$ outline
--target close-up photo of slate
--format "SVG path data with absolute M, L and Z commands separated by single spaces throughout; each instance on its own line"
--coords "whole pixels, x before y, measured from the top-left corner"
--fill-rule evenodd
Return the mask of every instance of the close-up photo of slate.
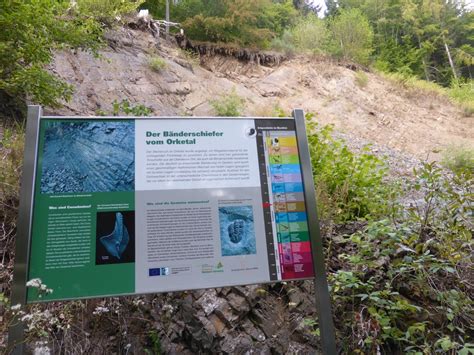
M 134 123 L 129 121 L 111 121 L 85 122 L 63 121 L 61 122 L 49 122 L 46 129 L 42 161 L 41 192 L 45 194 L 62 193 L 103 192 L 134 191 L 134 172 L 135 168 L 134 155 Z

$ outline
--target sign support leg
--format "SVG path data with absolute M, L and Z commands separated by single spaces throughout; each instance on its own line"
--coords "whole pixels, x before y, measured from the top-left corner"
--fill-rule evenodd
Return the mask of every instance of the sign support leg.
M 337 354 L 335 337 L 330 298 L 326 276 L 322 241 L 317 213 L 317 208 L 314 183 L 311 165 L 301 164 L 302 174 L 305 193 L 306 208 L 310 235 L 312 239 L 312 252 L 315 281 L 315 286 L 316 306 L 319 318 L 319 323 L 321 342 L 323 354 L 330 355 Z M 292 114 L 295 120 L 300 159 L 301 162 L 311 162 L 306 132 L 305 119 L 304 111 L 300 109 L 295 109 Z
M 26 303 L 27 292 L 26 287 L 28 268 L 32 215 L 32 208 L 36 160 L 38 139 L 39 123 L 42 111 L 41 106 L 28 106 L 27 122 L 25 136 L 24 165 L 21 180 L 21 188 L 19 214 L 17 226 L 17 230 L 15 252 L 15 264 L 13 282 L 11 293 L 11 306 L 20 305 L 23 307 Z M 24 326 L 19 317 L 17 316 L 10 327 L 8 337 L 8 347 L 7 353 L 18 355 L 24 354 Z

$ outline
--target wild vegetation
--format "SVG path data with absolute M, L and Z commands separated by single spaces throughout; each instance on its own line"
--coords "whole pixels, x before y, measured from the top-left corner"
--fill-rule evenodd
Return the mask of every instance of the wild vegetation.
M 332 138 L 330 126 L 318 127 L 313 122 L 308 114 L 308 136 L 318 197 L 319 218 L 323 221 L 329 280 L 334 310 L 338 341 L 344 352 L 377 353 L 392 353 L 398 351 L 415 354 L 448 353 L 470 354 L 474 349 L 472 336 L 474 320 L 473 288 L 470 279 L 473 247 L 472 232 L 473 178 L 472 169 L 454 169 L 453 173 L 448 173 L 435 164 L 424 164 L 408 182 L 387 182 L 387 167 L 382 160 L 366 151 L 360 154 L 352 153 L 342 140 Z M 5 318 L 9 320 L 12 314 L 19 314 L 27 324 L 29 342 L 42 341 L 58 349 L 87 349 L 89 333 L 79 327 L 85 320 L 85 309 L 89 309 L 95 322 L 94 331 L 107 331 L 102 318 L 117 325 L 123 331 L 133 325 L 129 322 L 142 322 L 143 326 L 150 329 L 141 346 L 152 350 L 160 347 L 160 337 L 151 326 L 155 321 L 148 313 L 144 298 L 107 299 L 93 303 L 81 301 L 32 306 L 19 310 L 11 305 L 3 292 L 0 301 L 9 310 Z M 21 128 L 6 131 L 2 142 L 3 162 L 1 179 L 3 232 L 1 244 L 11 248 L 14 236 L 22 146 Z M 141 107 L 122 102 L 116 108 L 135 115 Z M 3 257 L 4 263 L 12 263 L 12 255 L 5 249 Z M 127 335 L 123 335 L 119 348 L 131 343 Z M 345 228 L 348 232 L 342 234 L 334 232 L 339 228 Z M 31 284 L 40 291 L 48 286 Z M 282 286 L 290 289 L 293 285 Z
M 317 126 L 308 114 L 308 138 L 318 199 L 318 213 L 322 222 L 329 280 L 338 343 L 344 353 L 474 354 L 474 290 L 472 282 L 473 248 L 472 234 L 474 227 L 472 218 L 474 174 L 472 149 L 454 147 L 446 152 L 441 167 L 435 163 L 425 163 L 405 180 L 394 180 L 384 159 L 370 153 L 368 147 L 360 153 L 352 152 L 344 141 L 333 137 L 331 126 Z M 179 21 L 190 38 L 260 48 L 271 48 L 293 53 L 324 55 L 377 68 L 384 76 L 408 90 L 422 89 L 446 96 L 463 105 L 466 115 L 474 113 L 474 86 L 471 79 L 473 64 L 473 15 L 458 1 L 422 0 L 379 2 L 371 0 L 329 0 L 326 19 L 316 17 L 317 10 L 303 1 L 252 1 L 182 0 L 171 6 L 172 20 Z M 123 15 L 141 6 L 148 8 L 158 17 L 164 18 L 164 1 L 81 0 L 73 1 L 7 1 L 0 2 L 0 113 L 10 118 L 19 102 L 29 101 L 54 107 L 72 95 L 72 87 L 46 69 L 57 49 L 87 50 L 97 55 L 106 29 L 120 22 Z M 182 306 L 189 294 L 115 298 L 29 306 L 21 309 L 10 303 L 9 287 L 0 291 L 0 333 L 4 336 L 15 314 L 27 324 L 28 342 L 48 345 L 58 353 L 82 353 L 92 350 L 99 333 L 106 339 L 97 349 L 127 353 L 139 348 L 148 353 L 161 354 L 162 342 L 171 332 L 175 309 Z M 10 285 L 16 227 L 24 136 L 24 127 L 9 120 L 3 127 L 0 150 L 0 283 Z M 208 102 L 218 116 L 240 116 L 246 102 L 234 91 Z M 149 116 L 152 109 L 142 104 L 132 104 L 125 99 L 112 102 L 112 112 L 97 111 L 97 115 Z M 262 286 L 257 292 L 262 299 L 273 295 L 279 299 L 289 299 L 294 283 L 276 287 Z M 166 68 L 161 58 L 152 57 L 148 64 L 156 72 Z M 355 76 L 356 86 L 367 87 L 367 75 L 360 69 Z M 48 286 L 33 281 L 28 285 L 46 293 Z M 305 321 L 308 333 L 317 326 L 317 321 Z M 285 114 L 276 106 L 271 110 L 276 115 Z M 231 325 L 239 330 L 241 319 Z M 182 338 L 192 339 L 191 334 L 183 333 Z M 0 341 L 0 350 L 7 345 Z
M 182 0 L 171 6 L 171 19 L 179 22 L 190 39 L 277 50 L 290 54 L 299 53 L 310 53 L 327 55 L 338 59 L 351 60 L 386 73 L 394 73 L 408 80 L 422 79 L 463 105 L 466 115 L 471 115 L 473 110 L 472 73 L 474 65 L 473 29 L 474 17 L 464 1 L 420 0 L 382 2 L 371 0 L 326 0 L 327 10 L 325 19 L 318 18 L 316 14 L 320 9 L 304 1 L 279 1 L 261 0 L 249 2 L 245 1 L 224 1 Z M 148 8 L 156 17 L 163 18 L 165 14 L 165 0 L 146 1 L 141 7 Z
M 245 100 L 239 96 L 236 92 L 235 87 L 228 94 L 222 95 L 219 99 L 211 100 L 210 103 L 215 112 L 216 116 L 227 117 L 235 117 L 242 116 L 243 110 L 245 106 Z
M 46 68 L 53 58 L 54 51 L 63 49 L 86 50 L 98 56 L 98 50 L 103 43 L 103 34 L 105 29 L 120 20 L 120 15 L 134 10 L 140 5 L 141 1 L 132 1 L 110 0 L 104 1 L 88 0 L 68 1 L 64 0 L 58 1 L 43 0 L 33 1 L 18 1 L 9 0 L 0 2 L 0 26 L 2 30 L 0 34 L 0 96 L 2 100 L 0 107 L 3 114 L 13 105 L 19 105 L 26 100 L 47 106 L 56 107 L 60 105 L 60 100 L 66 100 L 70 98 L 73 91 L 72 87 L 49 72 Z
M 466 116 L 474 112 L 472 74 L 474 64 L 473 29 L 474 16 L 461 0 L 446 2 L 439 0 L 413 0 L 376 3 L 372 0 L 341 0 L 337 3 L 333 0 L 327 0 L 328 9 L 324 20 L 317 17 L 318 8 L 304 0 L 260 0 L 256 1 L 232 0 L 184 0 L 171 3 L 171 20 L 179 22 L 189 39 L 265 49 L 272 48 L 289 53 L 312 53 L 357 62 L 387 73 L 393 73 L 409 80 L 421 79 L 446 87 L 446 94 L 463 105 Z M 147 7 L 156 18 L 165 18 L 165 0 L 115 0 L 99 1 L 95 0 L 27 1 L 9 1 L 0 3 L 0 26 L 4 29 L 0 35 L 0 92 L 2 111 L 17 115 L 18 108 L 24 100 L 54 107 L 71 97 L 73 88 L 45 69 L 53 57 L 53 51 L 65 48 L 90 51 L 95 54 L 103 43 L 103 34 L 106 29 L 122 22 L 125 14 Z

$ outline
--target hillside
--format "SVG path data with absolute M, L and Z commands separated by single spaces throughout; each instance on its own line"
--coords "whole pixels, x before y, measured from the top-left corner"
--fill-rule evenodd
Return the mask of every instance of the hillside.
M 142 104 L 153 109 L 154 115 L 173 115 L 202 116 L 213 114 L 209 101 L 234 89 L 246 102 L 245 115 L 272 115 L 277 106 L 289 113 L 295 106 L 316 114 L 316 120 L 323 124 L 333 123 L 337 130 L 352 136 L 424 159 L 439 158 L 439 152 L 451 145 L 474 147 L 474 131 L 472 118 L 464 116 L 462 110 L 449 102 L 447 98 L 419 89 L 408 88 L 370 72 L 365 73 L 367 82 L 358 85 L 356 67 L 347 63 L 338 63 L 328 59 L 298 56 L 271 67 L 221 56 L 191 56 L 175 46 L 162 41 L 157 45 L 154 37 L 146 32 L 126 29 L 108 35 L 109 47 L 101 53 L 103 57 L 98 59 L 82 52 L 57 54 L 51 70 L 75 87 L 75 93 L 71 102 L 65 104 L 62 109 L 48 112 L 56 114 L 94 115 L 101 111 L 111 111 L 113 101 L 127 100 L 132 104 Z M 159 72 L 151 71 L 147 59 L 152 56 L 163 57 L 167 66 Z
M 463 110 L 439 94 L 407 86 L 349 62 L 339 62 L 323 56 L 296 56 L 288 58 L 270 52 L 264 54 L 275 61 L 270 65 L 260 65 L 254 60 L 240 60 L 231 55 L 211 54 L 199 56 L 182 50 L 172 41 L 157 40 L 150 33 L 126 27 L 106 33 L 107 44 L 100 52 L 100 58 L 80 51 L 57 52 L 49 70 L 75 87 L 73 98 L 58 109 L 44 108 L 47 115 L 97 116 L 114 112 L 114 103 L 125 101 L 132 106 L 145 105 L 155 116 L 215 116 L 211 101 L 235 91 L 245 102 L 244 116 L 270 116 L 299 107 L 315 114 L 314 120 L 322 125 L 334 124 L 334 137 L 344 139 L 350 149 L 361 152 L 367 143 L 374 156 L 358 158 L 336 144 L 329 143 L 322 151 L 349 169 L 337 189 L 326 195 L 329 208 L 337 206 L 338 198 L 350 189 L 356 190 L 356 210 L 365 203 L 381 215 L 356 218 L 352 215 L 323 219 L 322 230 L 338 343 L 343 353 L 353 352 L 383 354 L 441 349 L 446 353 L 470 346 L 473 315 L 471 261 L 468 256 L 473 237 L 467 231 L 473 224 L 464 217 L 469 216 L 469 182 L 444 182 L 445 175 L 451 177 L 449 171 L 425 168 L 423 186 L 414 194 L 415 187 L 409 186 L 401 192 L 404 211 L 395 207 L 384 215 L 387 201 L 380 202 L 392 192 L 385 182 L 401 176 L 416 180 L 411 169 L 422 166 L 422 161 L 438 159 L 451 145 L 474 149 L 474 118 L 464 116 Z M 26 316 L 31 328 L 29 345 L 39 352 L 82 354 L 122 353 L 127 354 L 194 354 L 199 353 L 242 354 L 315 354 L 320 348 L 313 281 L 302 281 L 116 298 L 97 299 L 32 306 Z M 0 210 L 1 235 L 0 249 L 4 249 L 0 272 L 0 296 L 8 295 L 12 272 L 20 163 L 7 165 L 22 148 L 22 141 L 7 140 L 0 149 L 5 166 L 14 170 Z M 59 192 L 63 166 L 75 164 L 89 151 L 85 150 L 52 167 L 46 176 Z M 6 301 L 0 308 L 0 319 L 10 320 L 12 312 Z M 5 324 L 0 330 L 0 351 L 6 346 L 6 328 Z M 160 70 L 151 67 L 149 58 L 163 58 Z M 391 169 L 388 178 L 381 173 L 381 160 L 388 163 Z M 322 190 L 329 189 L 330 174 L 321 180 Z M 311 146 L 322 136 L 309 136 Z M 433 196 L 425 210 L 426 196 Z M 92 177 L 95 182 L 105 177 Z M 427 211 L 425 220 L 419 217 Z

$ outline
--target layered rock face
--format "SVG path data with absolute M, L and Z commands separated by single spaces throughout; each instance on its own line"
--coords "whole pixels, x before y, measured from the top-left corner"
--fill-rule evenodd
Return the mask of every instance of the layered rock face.
M 134 191 L 134 123 L 130 121 L 102 121 L 88 122 L 68 121 L 66 122 L 50 122 L 46 130 L 42 161 L 41 193 L 70 193 L 91 192 Z

